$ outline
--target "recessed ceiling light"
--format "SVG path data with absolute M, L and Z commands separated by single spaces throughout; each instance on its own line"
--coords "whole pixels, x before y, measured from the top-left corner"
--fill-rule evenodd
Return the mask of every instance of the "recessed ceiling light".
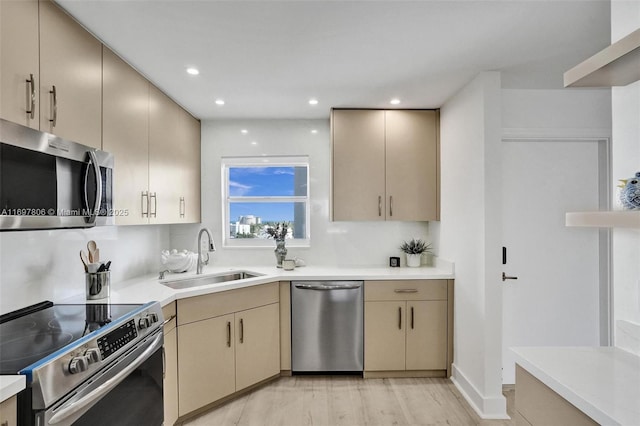
M 314 98 L 313 98 L 309 100 L 309 104 L 312 105 L 316 105 L 318 104 L 318 100 Z
M 248 132 L 248 130 L 246 129 L 242 129 L 241 132 L 243 134 L 247 134 Z
M 259 144 L 255 141 L 252 141 L 251 144 L 252 145 L 256 145 Z
M 318 130 L 314 129 L 312 130 L 311 131 L 312 134 L 317 134 L 318 132 Z
M 220 105 L 220 106 L 225 104 L 225 101 L 221 99 L 216 99 L 215 102 L 216 105 Z
M 199 70 L 197 68 L 191 67 L 186 69 L 186 72 L 191 75 L 197 75 L 199 74 Z
M 396 98 L 390 101 L 390 104 L 395 105 L 396 105 L 400 104 L 400 100 Z

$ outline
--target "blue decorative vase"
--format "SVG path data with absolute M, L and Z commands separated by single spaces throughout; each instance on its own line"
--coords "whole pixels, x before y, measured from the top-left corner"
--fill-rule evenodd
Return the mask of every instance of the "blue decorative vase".
M 276 248 L 274 251 L 277 262 L 276 266 L 279 268 L 282 268 L 282 264 L 284 259 L 286 258 L 287 250 L 285 246 L 285 240 L 283 239 L 281 240 L 276 240 Z

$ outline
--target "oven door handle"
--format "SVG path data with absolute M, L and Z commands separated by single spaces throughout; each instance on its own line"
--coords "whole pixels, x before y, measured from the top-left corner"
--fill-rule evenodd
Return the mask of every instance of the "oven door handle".
M 137 358 L 120 372 L 97 388 L 89 394 L 74 402 L 70 405 L 61 409 L 51 417 L 48 423 L 51 425 L 56 424 L 62 421 L 86 407 L 102 397 L 109 392 L 119 384 L 132 372 L 136 369 L 154 352 L 162 345 L 162 340 L 163 336 L 161 332 L 154 340 L 150 346 Z

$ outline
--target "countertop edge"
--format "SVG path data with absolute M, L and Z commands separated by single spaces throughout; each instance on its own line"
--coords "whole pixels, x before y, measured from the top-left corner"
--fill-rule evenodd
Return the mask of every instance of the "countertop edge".
M 550 351 L 574 351 L 587 348 L 574 347 L 530 348 L 525 347 L 521 348 L 510 348 L 516 357 L 516 363 L 522 367 L 547 386 L 595 421 L 600 424 L 613 425 L 624 425 L 629 423 L 623 419 L 613 417 L 601 407 L 597 406 L 597 402 L 590 401 L 587 396 L 581 394 L 581 390 L 578 384 L 565 381 L 557 377 L 544 366 L 544 361 L 535 359 L 535 355 L 526 352 L 532 349 L 544 351 L 546 348 Z M 616 347 L 602 347 L 600 348 L 588 348 L 597 353 L 601 353 L 603 358 L 606 353 L 618 353 L 625 357 L 637 357 L 637 356 Z
M 0 375 L 0 403 L 10 398 L 26 388 L 26 377 L 22 375 Z

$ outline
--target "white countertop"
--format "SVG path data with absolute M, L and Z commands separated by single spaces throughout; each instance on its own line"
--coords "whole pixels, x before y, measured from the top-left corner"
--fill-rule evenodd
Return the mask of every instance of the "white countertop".
M 604 425 L 618 425 L 635 426 L 640 425 L 640 357 L 615 347 L 521 347 L 510 349 L 516 354 L 516 362 L 534 376 L 598 423 Z
M 4 375 L 0 377 L 0 402 L 2 402 L 9 398 L 18 393 L 25 388 L 26 384 L 25 380 L 25 376 L 19 375 Z
M 266 267 L 262 266 L 250 267 L 206 266 L 202 275 L 197 275 L 193 272 L 181 274 L 167 274 L 164 281 L 180 280 L 226 273 L 230 271 L 248 271 L 260 274 L 258 277 L 235 281 L 176 290 L 161 284 L 156 273 L 117 283 L 112 283 L 110 298 L 87 301 L 84 294 L 61 300 L 55 300 L 56 303 L 146 303 L 150 301 L 159 301 L 163 306 L 179 299 L 251 286 L 277 281 L 306 280 L 382 280 L 427 279 L 453 279 L 453 264 L 440 259 L 436 267 L 402 268 L 380 267 L 325 267 L 309 266 L 299 267 L 287 272 L 274 266 Z M 5 399 L 25 388 L 24 376 L 0 376 L 0 399 Z
M 261 275 L 253 278 L 176 290 L 161 284 L 156 273 L 146 276 L 118 283 L 113 282 L 108 303 L 145 303 L 151 301 L 159 301 L 163 306 L 179 299 L 257 285 L 275 281 L 310 280 L 383 280 L 438 279 L 454 279 L 453 265 L 447 262 L 441 261 L 437 267 L 402 268 L 380 267 L 332 267 L 310 266 L 299 267 L 291 271 L 287 271 L 274 267 L 266 267 L 262 266 L 250 267 L 206 266 L 202 275 L 197 275 L 193 272 L 181 274 L 174 274 L 168 273 L 163 281 L 181 280 L 212 275 L 222 274 L 232 271 L 243 271 L 254 272 Z M 74 298 L 56 301 L 58 303 L 85 303 L 84 295 L 79 295 Z M 105 303 L 106 299 L 97 299 L 86 303 Z

